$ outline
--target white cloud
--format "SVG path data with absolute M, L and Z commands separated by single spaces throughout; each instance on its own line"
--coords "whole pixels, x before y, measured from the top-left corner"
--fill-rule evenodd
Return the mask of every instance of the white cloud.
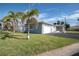
M 38 19 L 40 19 L 40 20 L 49 16 L 45 13 L 41 13 L 41 15 L 40 13 Z
M 74 20 L 78 18 L 79 18 L 79 10 L 76 10 L 75 13 L 70 14 L 72 15 L 61 16 L 60 19 L 64 18 L 69 19 L 74 19 Z
M 27 9 L 23 12 L 25 13 L 29 10 Z
M 74 13 L 79 13 L 79 10 L 75 10 Z
M 75 11 L 71 13 L 74 13 L 66 17 L 69 19 L 75 19 L 79 18 L 79 10 L 75 10 Z
M 47 23 L 52 23 L 56 21 L 57 21 L 56 17 L 51 17 L 53 18 L 45 18 L 39 21 L 43 21 Z
M 55 18 L 49 18 L 45 19 L 42 20 L 46 21 L 53 21 L 57 19 Z
M 75 19 L 79 18 L 79 13 L 76 13 L 71 15 L 70 14 L 69 19 Z
M 73 20 L 77 20 L 75 19 L 79 18 L 79 16 L 78 9 L 76 12 L 75 10 L 73 14 L 73 11 L 71 15 L 65 15 L 64 17 L 64 15 L 57 17 L 50 17 L 52 18 L 48 17 L 49 15 L 50 14 L 43 13 L 40 14 L 38 18 L 39 18 L 40 22 L 41 21 L 52 23 L 57 21 L 58 20 L 64 21 L 65 17 L 67 21 L 71 22 L 71 18 Z M 50 15 L 50 16 L 51 16 L 52 15 Z

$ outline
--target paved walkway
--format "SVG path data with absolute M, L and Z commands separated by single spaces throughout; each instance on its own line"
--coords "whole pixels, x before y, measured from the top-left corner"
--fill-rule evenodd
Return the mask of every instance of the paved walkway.
M 63 37 L 69 38 L 78 39 L 79 39 L 79 33 L 50 33 L 46 35 L 58 36 Z
M 60 48 L 50 51 L 37 55 L 40 56 L 68 56 L 75 55 L 77 53 L 78 56 L 79 54 L 78 55 L 79 51 L 79 43 L 77 43 L 64 47 Z

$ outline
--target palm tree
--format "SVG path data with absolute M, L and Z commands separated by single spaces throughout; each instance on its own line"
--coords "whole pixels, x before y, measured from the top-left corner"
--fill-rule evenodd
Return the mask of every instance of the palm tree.
M 31 10 L 27 10 L 29 11 L 25 12 L 22 18 L 26 20 L 27 28 L 27 30 L 28 34 L 27 32 L 28 38 L 27 36 L 28 40 L 30 38 L 29 34 L 30 30 L 30 24 L 34 24 L 36 22 L 36 18 L 39 14 L 39 11 L 37 9 L 33 9 Z
M 25 18 L 22 17 L 25 15 L 24 12 L 16 12 L 16 14 L 17 18 L 21 19 L 22 23 L 23 23 Z
M 17 18 L 21 17 L 22 15 L 20 17 L 20 12 L 16 12 L 16 13 L 12 11 L 9 11 L 8 14 L 8 16 L 6 16 L 3 18 L 4 24 L 6 24 L 6 27 L 10 27 L 11 26 L 7 26 L 10 25 L 6 23 L 8 22 L 11 22 L 12 26 L 11 27 L 13 31 L 14 33 L 16 30 L 16 25 L 17 27 L 16 21 L 17 23 Z
M 8 12 L 8 16 L 9 16 L 13 26 L 13 32 L 16 32 L 16 24 L 17 16 L 15 12 L 11 11 Z
M 9 21 L 10 21 L 10 17 L 8 16 L 4 16 L 6 17 L 3 17 L 2 21 L 3 19 L 3 30 L 8 30 L 9 27 L 10 29 L 10 25 L 11 25 Z
M 29 23 L 31 29 L 32 28 L 34 27 L 35 28 L 36 27 L 38 22 L 37 19 L 33 18 L 32 18 Z
M 16 12 L 16 13 L 12 11 L 10 11 L 8 12 L 8 16 L 4 17 L 4 21 L 6 24 L 8 20 L 9 21 L 12 23 L 13 28 L 13 32 L 17 31 L 16 30 L 16 27 L 17 23 L 16 25 L 17 19 L 18 18 L 20 18 L 23 24 L 25 20 L 26 21 L 28 32 L 27 30 L 28 34 L 27 32 L 28 38 L 29 40 L 30 35 L 29 37 L 30 28 L 33 24 L 35 26 L 37 23 L 37 19 L 35 18 L 39 15 L 39 11 L 36 9 L 31 9 L 33 10 L 29 10 L 26 12 Z

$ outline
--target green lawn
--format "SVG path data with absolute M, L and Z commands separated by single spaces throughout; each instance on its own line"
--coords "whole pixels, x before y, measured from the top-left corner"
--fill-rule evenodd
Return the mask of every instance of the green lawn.
M 19 33 L 5 32 L 0 32 L 0 55 L 20 55 L 18 56 L 23 55 L 36 55 L 43 52 L 51 50 L 65 46 L 73 43 L 79 42 L 79 40 L 74 39 L 70 39 L 61 37 L 52 36 L 40 34 L 29 34 L 31 35 L 31 39 L 28 40 L 27 37 L 27 35 L 23 33 Z

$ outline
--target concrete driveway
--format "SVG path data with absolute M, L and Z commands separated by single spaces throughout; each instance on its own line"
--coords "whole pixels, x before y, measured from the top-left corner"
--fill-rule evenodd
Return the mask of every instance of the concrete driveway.
M 71 38 L 75 39 L 79 39 L 79 34 L 77 33 L 51 33 L 47 34 L 50 35 L 62 37 Z

